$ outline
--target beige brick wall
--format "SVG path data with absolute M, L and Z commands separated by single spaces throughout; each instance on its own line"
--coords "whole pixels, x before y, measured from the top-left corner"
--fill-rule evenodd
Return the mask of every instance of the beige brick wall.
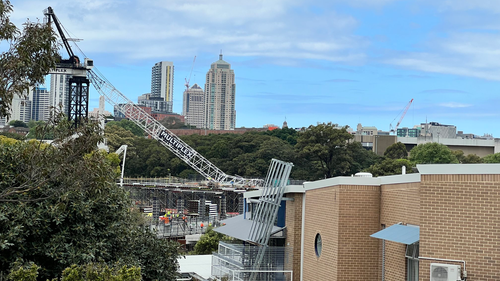
M 286 201 L 286 227 L 287 231 L 286 246 L 290 252 L 289 260 L 286 265 L 286 270 L 293 270 L 293 281 L 297 281 L 300 280 L 300 258 L 301 244 L 302 202 L 303 194 L 295 194 L 288 194 L 285 196 L 294 200 L 292 201 Z
M 406 183 L 402 184 L 383 185 L 381 188 L 381 215 L 380 224 L 383 224 L 387 227 L 401 222 L 408 224 L 419 225 L 420 222 L 419 217 L 420 206 L 419 195 L 419 189 L 420 183 Z M 385 281 L 398 281 L 405 280 L 406 276 L 406 260 L 405 256 L 406 244 L 387 241 L 385 243 Z M 382 280 L 382 260 L 380 260 L 379 269 L 378 280 Z M 380 252 L 380 257 L 382 254 L 382 248 L 383 240 L 379 240 Z
M 468 281 L 485 280 L 500 280 L 500 175 L 422 175 L 420 195 L 420 256 L 427 257 L 458 260 L 463 260 L 467 261 Z M 442 261 L 421 260 L 419 266 L 419 281 L 428 281 L 430 277 L 430 263 L 449 263 Z
M 379 242 L 368 236 L 379 230 L 380 212 L 380 188 L 376 186 L 344 186 L 340 185 L 311 190 L 306 192 L 306 212 L 304 242 L 304 280 L 372 280 L 374 275 L 377 274 L 379 262 Z M 321 235 L 323 243 L 322 253 L 320 257 L 316 256 L 314 243 L 317 232 Z

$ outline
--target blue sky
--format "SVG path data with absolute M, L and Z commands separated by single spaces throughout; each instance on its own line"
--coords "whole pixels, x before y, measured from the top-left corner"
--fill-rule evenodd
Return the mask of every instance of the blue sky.
M 205 74 L 222 49 L 226 61 L 232 64 L 236 77 L 236 93 L 237 127 L 261 127 L 265 124 L 282 124 L 285 119 L 291 127 L 301 127 L 322 122 L 331 122 L 355 128 L 358 123 L 388 130 L 391 123 L 395 126 L 402 111 L 412 98 L 413 103 L 400 126 L 411 127 L 427 120 L 456 125 L 458 130 L 479 135 L 489 133 L 500 138 L 499 116 L 500 93 L 500 6 L 497 0 L 400 0 L 260 0 L 252 1 L 216 0 L 145 0 L 129 1 L 107 0 L 10 0 L 14 6 L 13 20 L 19 24 L 27 18 L 34 20 L 43 18 L 43 10 L 50 5 L 72 37 L 85 39 L 77 44 L 115 87 L 134 102 L 140 94 L 150 92 L 151 67 L 160 60 L 173 61 L 175 66 L 174 111 L 181 114 L 184 78 L 188 77 L 194 56 L 197 56 L 191 81 L 204 85 Z M 97 107 L 98 93 L 91 89 L 91 108 Z

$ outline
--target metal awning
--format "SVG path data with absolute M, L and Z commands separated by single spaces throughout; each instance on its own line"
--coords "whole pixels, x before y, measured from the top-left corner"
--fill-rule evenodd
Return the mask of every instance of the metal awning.
M 419 241 L 419 226 L 407 225 L 398 224 L 394 224 L 394 225 L 370 235 L 372 237 L 391 241 L 405 244 L 409 245 Z
M 221 222 L 227 224 L 220 227 L 214 228 L 214 231 L 218 232 L 225 235 L 235 238 L 239 240 L 253 242 L 249 237 L 250 231 L 253 221 L 245 219 L 243 215 L 239 215 L 222 221 Z M 282 227 L 272 226 L 271 236 L 276 233 L 283 229 Z

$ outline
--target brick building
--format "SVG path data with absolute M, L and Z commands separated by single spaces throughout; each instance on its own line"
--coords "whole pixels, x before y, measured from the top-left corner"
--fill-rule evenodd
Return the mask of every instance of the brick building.
M 466 280 L 500 280 L 499 262 L 500 258 L 500 164 L 434 164 L 418 166 L 419 173 L 381 177 L 340 177 L 305 183 L 299 186 L 287 186 L 281 208 L 286 210 L 280 214 L 285 221 L 283 244 L 291 254 L 285 262 L 287 269 L 293 272 L 293 278 L 287 276 L 282 280 L 336 280 L 433 281 Z M 259 191 L 244 193 L 247 204 L 259 197 Z

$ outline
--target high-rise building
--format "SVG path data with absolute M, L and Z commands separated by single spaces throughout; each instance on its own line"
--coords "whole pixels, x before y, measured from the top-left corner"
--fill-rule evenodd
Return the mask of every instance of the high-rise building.
M 67 114 L 69 108 L 70 96 L 69 87 L 70 89 L 69 80 L 72 76 L 65 74 L 51 74 L 51 79 L 49 101 L 50 107 L 54 107 L 58 110 L 62 110 L 63 113 Z
M 35 87 L 30 94 L 31 106 L 31 119 L 37 121 L 44 120 L 42 121 L 47 121 L 50 117 L 51 106 L 50 101 L 50 92 L 45 88 Z
M 194 84 L 192 87 L 184 91 L 183 102 L 183 116 L 185 116 L 185 120 L 186 124 L 200 128 L 205 128 L 205 122 L 204 120 L 205 116 L 204 112 L 205 108 L 204 99 L 204 92 L 202 88 L 198 84 Z
M 173 96 L 174 74 L 174 69 L 173 62 L 166 61 L 162 61 L 157 63 L 152 67 L 151 84 L 151 95 L 154 97 L 162 97 L 163 101 L 167 102 L 167 108 L 166 112 L 171 113 L 173 109 Z
M 205 96 L 205 128 L 216 130 L 234 130 L 236 121 L 235 100 L 235 76 L 230 64 L 223 60 L 223 55 L 219 54 L 219 60 L 211 64 L 211 69 L 206 73 Z

